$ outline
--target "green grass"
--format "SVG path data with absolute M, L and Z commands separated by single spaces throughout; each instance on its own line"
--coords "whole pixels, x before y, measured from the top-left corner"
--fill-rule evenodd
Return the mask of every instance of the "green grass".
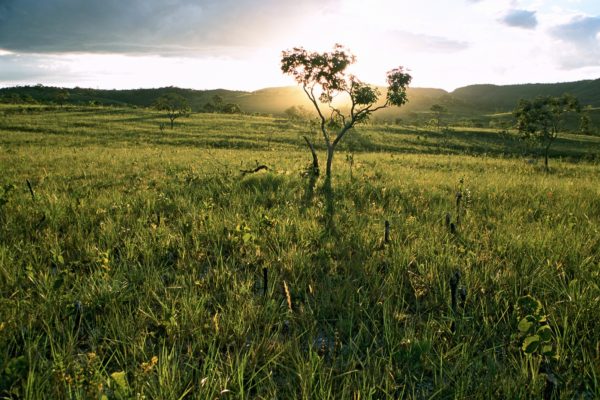
M 487 130 L 458 130 L 444 134 L 392 126 L 365 126 L 351 133 L 337 154 L 334 167 L 335 211 L 331 227 L 320 180 L 312 197 L 304 170 L 312 160 L 301 137 L 309 128 L 272 118 L 202 114 L 176 121 L 176 129 L 160 131 L 161 116 L 153 111 L 103 108 L 16 108 L 7 106 L 0 109 L 0 187 L 15 186 L 0 197 L 0 321 L 0 396 L 26 398 L 233 398 L 542 398 L 548 373 L 557 378 L 560 398 L 594 398 L 600 396 L 600 332 L 596 326 L 600 318 L 600 139 L 566 135 L 554 146 L 548 174 L 541 165 L 525 162 L 535 151 L 509 135 Z M 541 301 L 556 357 L 524 353 L 518 327 L 521 314 L 517 301 L 527 294 Z M 467 301 L 454 312 L 450 305 L 450 276 L 459 270 Z M 447 211 L 456 219 L 455 192 L 462 190 L 466 211 L 455 235 L 443 224 Z M 238 170 L 252 168 L 258 163 L 269 165 L 270 171 L 244 176 Z M 391 242 L 382 243 L 384 220 L 391 221 Z M 268 268 L 268 286 L 263 296 L 262 269 Z M 351 153 L 355 161 L 351 172 L 345 156 Z M 283 283 L 288 286 L 292 308 L 288 304 Z

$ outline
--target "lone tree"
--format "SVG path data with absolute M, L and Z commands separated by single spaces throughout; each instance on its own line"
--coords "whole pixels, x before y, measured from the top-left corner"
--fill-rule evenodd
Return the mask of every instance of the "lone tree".
M 587 135 L 591 134 L 591 123 L 592 121 L 590 116 L 590 112 L 593 108 L 589 105 L 584 108 L 583 109 L 581 113 L 579 125 L 579 132 L 582 134 Z
M 548 172 L 548 161 L 550 148 L 562 128 L 562 124 L 567 113 L 571 112 L 580 113 L 581 107 L 578 99 L 566 93 L 559 97 L 548 96 L 544 97 L 538 97 L 533 100 L 529 100 L 521 99 L 514 111 L 514 115 L 517 120 L 517 126 L 519 131 L 524 138 L 537 140 L 542 146 L 544 150 L 545 168 Z
M 186 99 L 180 95 L 175 93 L 168 93 L 163 95 L 156 99 L 155 104 L 155 108 L 161 111 L 166 111 L 168 117 L 170 121 L 170 126 L 172 130 L 174 127 L 174 122 L 176 118 L 187 116 L 191 110 L 189 105 Z
M 355 62 L 355 56 L 342 46 L 336 43 L 332 52 L 310 52 L 301 47 L 282 52 L 281 67 L 283 73 L 293 76 L 296 81 L 302 88 L 316 110 L 320 121 L 320 127 L 327 149 L 327 156 L 325 185 L 331 188 L 331 168 L 334 154 L 336 147 L 348 131 L 353 128 L 356 124 L 367 121 L 373 112 L 391 106 L 401 106 L 407 102 L 406 91 L 412 77 L 401 67 L 392 70 L 387 73 L 387 92 L 384 104 L 377 105 L 380 94 L 377 89 L 364 83 L 352 75 L 346 73 L 346 68 Z M 333 105 L 334 98 L 340 94 L 345 94 L 349 97 L 350 105 L 349 110 L 345 112 Z
M 430 110 L 434 115 L 434 117 L 436 124 L 438 132 L 440 131 L 441 124 L 442 120 L 442 116 L 447 113 L 447 108 L 439 104 L 435 104 L 431 106 Z
M 70 95 L 69 91 L 65 89 L 61 89 L 55 94 L 54 99 L 56 102 L 62 108 L 66 102 L 67 102 L 70 97 Z

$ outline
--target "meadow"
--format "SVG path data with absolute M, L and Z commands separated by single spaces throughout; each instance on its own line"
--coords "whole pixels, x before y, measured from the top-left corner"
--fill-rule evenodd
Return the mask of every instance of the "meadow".
M 600 397 L 600 137 L 564 135 L 552 146 L 549 173 L 534 159 L 536 149 L 509 131 L 453 128 L 444 132 L 387 124 L 364 125 L 351 132 L 338 149 L 334 163 L 334 213 L 328 208 L 320 177 L 315 184 L 306 169 L 312 162 L 302 134 L 321 142 L 308 124 L 273 117 L 197 114 L 176 121 L 174 130 L 159 128 L 167 120 L 158 112 L 141 108 L 13 106 L 2 105 L 0 117 L 0 398 L 146 399 L 282 398 L 316 399 L 449 398 L 562 398 L 591 399 Z M 268 171 L 243 174 L 259 165 L 267 165 Z M 384 221 L 390 222 L 389 240 L 384 240 Z M 453 229 L 445 222 L 449 212 Z

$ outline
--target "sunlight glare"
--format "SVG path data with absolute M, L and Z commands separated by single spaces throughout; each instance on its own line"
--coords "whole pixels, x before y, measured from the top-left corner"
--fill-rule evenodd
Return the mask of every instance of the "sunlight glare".
M 112 89 L 146 87 L 153 87 L 176 86 L 197 89 L 211 89 L 220 88 L 238 90 L 254 90 L 273 85 L 275 76 L 275 82 L 283 85 L 288 84 L 281 76 L 278 66 L 278 55 L 274 54 L 269 57 L 261 53 L 250 59 L 205 58 L 144 56 L 139 56 L 84 54 L 68 55 L 65 64 L 73 78 L 92 87 Z

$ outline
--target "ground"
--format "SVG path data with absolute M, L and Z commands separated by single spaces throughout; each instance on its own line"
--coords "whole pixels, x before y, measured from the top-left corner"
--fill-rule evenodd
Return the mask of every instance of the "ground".
M 158 128 L 166 117 L 152 110 L 88 107 L 1 106 L 0 119 L 0 395 L 27 398 L 285 398 L 577 398 L 600 397 L 600 333 L 596 327 L 600 316 L 600 139 L 566 134 L 553 146 L 548 174 L 536 160 L 536 150 L 510 132 L 454 129 L 441 134 L 406 126 L 366 125 L 351 133 L 335 155 L 333 216 L 319 178 L 313 188 L 308 171 L 312 159 L 301 135 L 306 134 L 319 144 L 309 125 L 276 118 L 196 114 L 176 121 L 174 130 Z M 257 166 L 265 163 L 270 170 L 245 175 L 240 172 Z M 457 305 L 452 309 L 451 284 L 457 285 Z M 384 242 L 384 221 L 390 222 L 390 242 Z M 445 222 L 448 212 L 455 232 Z

